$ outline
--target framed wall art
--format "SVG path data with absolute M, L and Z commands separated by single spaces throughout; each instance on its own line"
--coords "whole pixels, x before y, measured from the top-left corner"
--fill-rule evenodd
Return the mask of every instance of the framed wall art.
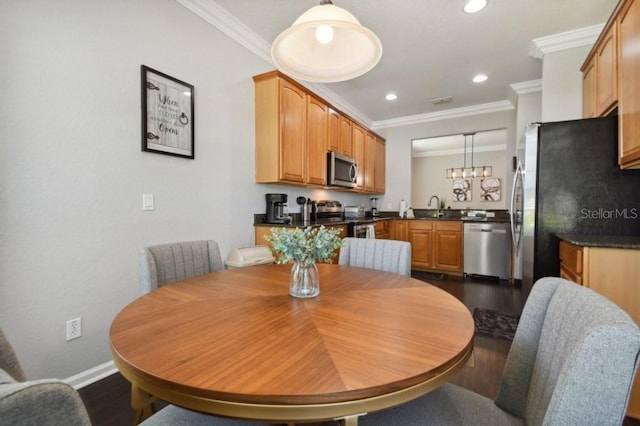
M 142 151 L 158 153 L 192 159 L 195 159 L 194 146 L 194 86 L 169 76 L 163 73 L 142 65 L 141 69 L 142 93 Z
M 453 181 L 453 202 L 470 202 L 472 194 L 471 191 L 471 180 L 463 179 L 457 179 Z
M 480 196 L 482 201 L 501 201 L 501 182 L 500 178 L 483 178 L 480 182 L 481 193 Z

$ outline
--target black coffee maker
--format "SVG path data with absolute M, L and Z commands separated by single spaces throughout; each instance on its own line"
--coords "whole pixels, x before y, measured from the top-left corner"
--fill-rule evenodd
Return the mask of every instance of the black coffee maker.
M 288 198 L 287 194 L 266 194 L 266 223 L 275 224 L 281 224 L 290 223 L 291 219 L 289 215 L 285 213 L 285 208 Z

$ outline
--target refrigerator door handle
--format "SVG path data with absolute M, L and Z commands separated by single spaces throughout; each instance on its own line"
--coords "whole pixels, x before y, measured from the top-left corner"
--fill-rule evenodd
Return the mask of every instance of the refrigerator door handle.
M 521 231 L 522 226 L 519 226 L 517 230 L 516 230 L 517 213 L 516 209 L 516 191 L 519 185 L 522 190 L 522 174 L 523 170 L 522 163 L 518 162 L 515 174 L 512 188 L 511 199 L 511 213 L 510 217 L 511 227 L 512 241 L 514 248 L 515 253 L 518 254 L 519 250 L 520 243 Z M 520 235 L 516 235 L 516 231 L 519 233 Z

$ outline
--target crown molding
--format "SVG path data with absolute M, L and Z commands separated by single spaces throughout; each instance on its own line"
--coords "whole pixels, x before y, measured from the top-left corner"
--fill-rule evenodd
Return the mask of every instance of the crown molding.
M 510 84 L 511 89 L 518 95 L 520 95 L 537 92 L 542 92 L 542 79 L 537 79 L 539 80 L 534 80 L 523 82 Z
M 495 102 L 471 106 L 451 109 L 430 113 L 420 114 L 386 120 L 376 121 L 372 123 L 372 130 L 417 124 L 455 118 L 512 110 L 516 109 L 511 102 L 505 100 Z
M 545 54 L 572 48 L 588 45 L 593 45 L 599 36 L 603 29 L 605 24 L 600 24 L 569 31 L 553 35 L 537 38 L 532 41 L 529 48 L 529 56 L 543 60 Z

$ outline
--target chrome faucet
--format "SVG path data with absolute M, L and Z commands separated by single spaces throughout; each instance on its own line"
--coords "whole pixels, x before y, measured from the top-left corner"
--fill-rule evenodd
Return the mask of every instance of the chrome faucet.
M 438 197 L 434 195 L 429 199 L 428 205 L 430 208 L 432 200 L 435 198 L 436 200 L 436 204 L 437 212 L 436 217 L 440 217 L 440 201 Z

